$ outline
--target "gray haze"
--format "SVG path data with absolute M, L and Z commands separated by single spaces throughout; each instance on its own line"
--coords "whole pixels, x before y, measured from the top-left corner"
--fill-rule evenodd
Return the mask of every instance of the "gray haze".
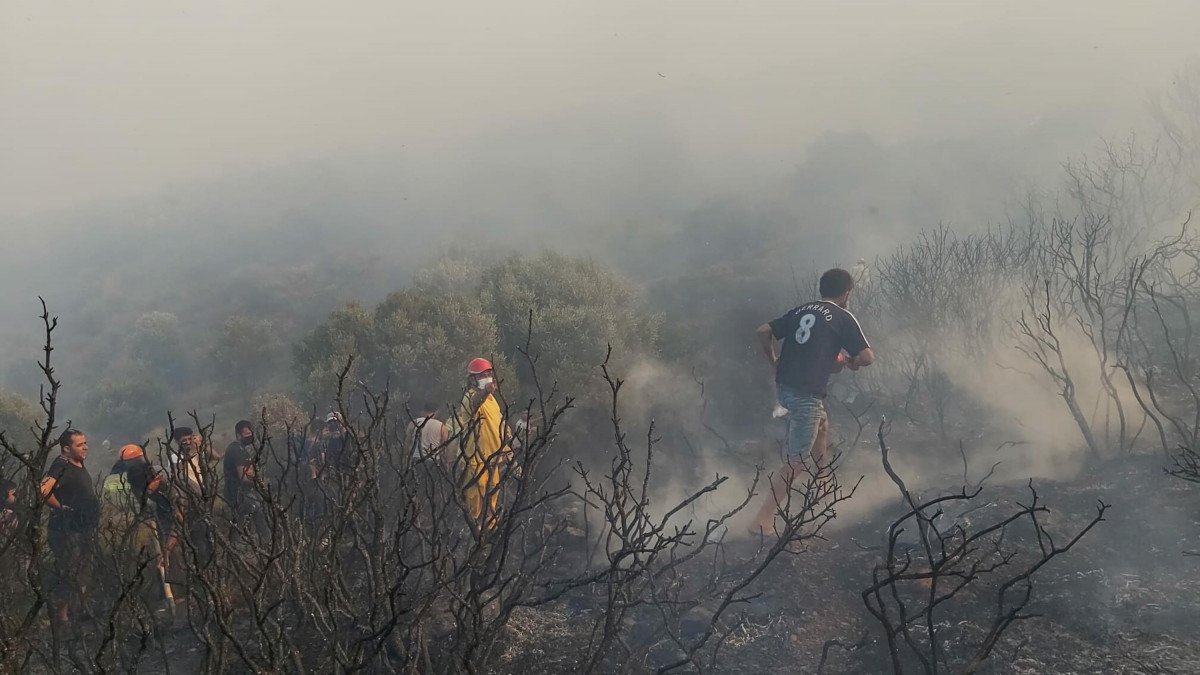
M 365 152 L 403 152 L 418 164 L 520 128 L 539 129 L 528 156 L 507 156 L 506 161 L 539 170 L 562 119 L 618 137 L 650 129 L 695 170 L 688 180 L 720 183 L 793 163 L 808 142 L 830 131 L 862 131 L 886 143 L 923 138 L 960 138 L 1082 119 L 1094 134 L 1122 126 L 1196 49 L 1194 28 L 1200 21 L 1200 6 L 1193 2 L 772 2 L 768 3 L 682 2 L 329 3 L 325 2 L 27 2 L 11 0 L 0 7 L 0 215 L 26 215 L 294 162 Z M 643 158 L 620 154 L 603 160 L 639 167 Z
M 800 264 L 871 256 L 940 221 L 974 227 L 1000 220 L 1010 200 L 1056 179 L 1060 161 L 1141 125 L 1149 102 L 1200 49 L 1193 39 L 1200 8 L 1195 2 L 918 2 L 314 3 L 288 2 L 5 2 L 0 7 L 0 224 L 9 236 L 0 259 L 0 313 L 19 318 L 0 329 L 0 383 L 35 396 L 36 294 L 67 319 L 61 345 L 67 372 L 104 372 L 121 337 L 145 311 L 178 313 L 184 331 L 205 331 L 293 288 L 322 290 L 319 297 L 295 297 L 291 341 L 341 301 L 377 299 L 450 245 L 533 250 L 547 245 L 602 257 L 649 283 L 690 264 L 719 262 L 743 225 L 769 223 L 807 233 Z M 690 227 L 687 251 L 641 246 L 681 230 Z

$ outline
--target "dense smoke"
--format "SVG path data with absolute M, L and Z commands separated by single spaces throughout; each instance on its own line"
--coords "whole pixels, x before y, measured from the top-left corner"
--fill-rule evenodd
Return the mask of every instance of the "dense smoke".
M 255 486 L 274 521 L 227 536 L 202 533 L 234 570 L 266 530 L 288 543 L 285 563 L 372 591 L 325 604 L 300 585 L 279 617 L 263 619 L 243 664 L 252 669 L 359 668 L 519 669 L 523 655 L 496 647 L 501 635 L 561 630 L 597 670 L 694 665 L 723 648 L 759 650 L 763 636 L 798 642 L 796 615 L 752 594 L 787 556 L 827 536 L 876 566 L 835 573 L 830 592 L 860 598 L 877 619 L 865 584 L 927 583 L 908 568 L 914 554 L 938 575 L 929 532 L 955 539 L 1015 503 L 1020 523 L 991 552 L 1023 545 L 1041 564 L 1071 549 L 1045 545 L 1046 527 L 1080 538 L 1107 517 L 1119 542 L 1140 534 L 1135 514 L 1163 510 L 1156 541 L 1193 536 L 1178 485 L 1161 491 L 1150 478 L 1200 484 L 1200 351 L 1191 321 L 1200 301 L 1200 242 L 1190 215 L 1200 204 L 1200 76 L 1193 34 L 1200 12 L 1191 2 L 1099 8 L 1081 1 L 1046 9 L 1033 2 L 966 8 L 941 3 L 739 7 L 702 3 L 344 8 L 288 3 L 139 6 L 137 22 L 86 3 L 11 3 L 0 10 L 0 226 L 7 237 L 0 258 L 0 429 L 9 443 L 0 468 L 37 516 L 36 466 L 58 448 L 35 432 L 46 385 L 58 379 L 56 423 L 85 430 L 94 444 L 88 470 L 106 469 L 127 442 L 183 456 L 179 425 L 194 424 L 206 443 L 224 446 L 237 419 L 254 420 L 265 479 Z M 773 538 L 751 521 L 783 459 L 783 422 L 754 329 L 815 295 L 818 274 L 838 265 L 858 278 L 850 303 L 879 357 L 869 369 L 836 376 L 827 401 L 836 461 L 783 490 L 804 502 Z M 397 431 L 431 407 L 446 417 L 473 394 L 465 364 L 480 356 L 493 363 L 506 421 L 521 420 L 528 471 L 503 472 L 503 523 L 488 526 L 485 494 L 471 503 L 454 471 L 474 461 L 469 450 L 430 469 Z M 981 665 L 1002 644 L 1015 664 L 1028 634 L 970 634 L 988 621 L 952 616 L 958 653 L 938 657 L 932 607 L 925 628 L 934 662 Z M 428 547 L 431 570 L 459 569 L 449 582 L 415 565 L 405 590 L 429 605 L 399 618 L 380 569 Z M 325 465 L 295 449 L 332 435 L 370 468 L 335 486 L 317 475 Z M 335 520 L 360 537 L 359 508 L 403 532 L 374 548 L 321 531 Z M 1105 575 L 1137 575 L 1145 552 L 1097 546 Z M 1126 595 L 1106 584 L 1073 615 L 1102 614 L 1116 626 Z M 899 657 L 885 611 L 884 634 L 849 671 Z M 225 670 L 226 637 L 198 631 L 208 670 Z M 132 632 L 100 646 L 94 664 L 123 665 Z M 56 317 L 51 374 L 38 367 L 46 335 L 40 296 Z M 209 587 L 188 594 L 218 624 L 228 598 Z M 353 629 L 303 624 L 312 612 L 371 618 Z M 296 619 L 298 641 L 293 663 L 268 648 Z M 1141 511 L 1092 505 L 1115 490 L 1131 490 Z M 535 553 L 516 563 L 490 557 L 510 537 Z M 226 574 L 197 557 L 174 564 L 192 578 Z M 711 578 L 682 565 L 691 548 L 712 554 Z M 26 563 L 41 556 L 36 518 L 25 523 Z M 875 541 L 908 508 L 906 537 Z M 1052 520 L 1038 509 L 1058 492 L 1070 507 Z M 850 628 L 819 634 L 820 662 Z M 951 490 L 946 519 L 919 504 Z M 224 499 L 201 490 L 187 496 L 199 513 Z M 10 623 L 2 615 L 0 663 L 11 664 Z M 482 569 L 494 570 L 505 601 L 490 600 Z M 359 629 L 381 637 L 374 653 L 348 635 Z M 626 630 L 655 636 L 634 649 L 617 638 Z M 367 553 L 314 564 L 340 545 Z M 595 625 L 586 639 L 569 631 L 577 618 Z

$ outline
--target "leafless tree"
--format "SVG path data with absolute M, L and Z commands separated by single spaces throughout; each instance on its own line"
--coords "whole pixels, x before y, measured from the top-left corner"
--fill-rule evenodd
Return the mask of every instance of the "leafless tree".
M 1093 430 L 1091 418 L 1082 409 L 1075 377 L 1067 361 L 1069 347 L 1060 336 L 1062 307 L 1051 291 L 1052 281 L 1043 280 L 1028 284 L 1025 291 L 1026 307 L 1017 322 L 1018 334 L 1025 340 L 1015 347 L 1041 368 L 1053 381 L 1059 394 L 1079 429 L 1089 450 L 1094 458 L 1102 457 L 1102 449 Z
M 979 234 L 959 235 L 945 225 L 922 234 L 917 240 L 876 261 L 870 296 L 876 312 L 871 328 L 894 367 L 882 367 L 867 377 L 884 380 L 875 384 L 875 388 L 893 394 L 899 409 L 912 422 L 931 426 L 944 439 L 951 435 L 946 422 L 958 413 L 966 400 L 945 365 L 954 355 L 969 360 L 996 347 L 1006 331 L 1001 329 L 1013 306 L 1013 296 L 1007 291 L 1021 280 L 1037 256 L 1039 231 L 1031 224 L 994 228 Z
M 1188 219 L 1178 235 L 1162 241 L 1147 254 L 1132 260 L 1125 280 L 1127 299 L 1123 314 L 1119 346 L 1120 359 L 1115 367 L 1123 373 L 1137 403 L 1156 429 L 1162 449 L 1170 456 L 1171 464 L 1166 473 L 1194 482 L 1197 463 L 1196 448 L 1200 447 L 1200 391 L 1194 382 L 1197 371 L 1197 337 L 1191 313 L 1200 305 L 1200 245 L 1187 233 Z
M 1039 616 L 1027 610 L 1033 597 L 1033 577 L 1048 562 L 1066 552 L 1102 520 L 1109 506 L 1100 501 L 1093 519 L 1061 545 L 1045 527 L 1043 517 L 1048 511 L 1030 480 L 1030 499 L 1010 513 L 989 518 L 971 513 L 979 508 L 973 501 L 982 493 L 985 478 L 971 484 L 964 468 L 964 484 L 959 492 L 925 498 L 914 494 L 891 465 L 886 437 L 888 429 L 886 420 L 879 425 L 878 437 L 883 468 L 901 494 L 904 512 L 888 527 L 884 558 L 874 567 L 872 584 L 862 591 L 863 603 L 882 628 L 893 672 L 900 673 L 910 664 L 927 673 L 950 671 L 972 673 L 984 665 L 1005 631 L 1015 623 Z M 979 613 L 970 623 L 987 627 L 965 659 L 955 659 L 943 645 L 951 629 L 942 619 L 951 603 L 963 600 L 966 588 L 989 588 L 995 595 L 990 611 Z M 910 530 L 916 546 L 904 547 L 900 537 Z M 1019 538 L 1023 530 L 1034 543 L 1023 545 Z
M 685 514 L 699 499 L 718 490 L 728 479 L 720 475 L 674 504 L 661 510 L 652 508 L 652 479 L 655 438 L 653 424 L 649 427 L 640 459 L 631 447 L 622 426 L 618 401 L 623 381 L 611 375 L 606 364 L 601 368 L 612 395 L 611 418 L 616 452 L 608 472 L 599 479 L 581 465 L 575 469 L 583 482 L 585 502 L 598 513 L 606 562 L 590 578 L 605 581 L 603 606 L 592 628 L 583 672 L 620 672 L 643 666 L 649 649 L 664 642 L 678 659 L 658 665 L 657 672 L 668 672 L 687 666 L 699 671 L 715 667 L 721 643 L 741 622 L 724 620 L 732 609 L 758 596 L 750 587 L 779 557 L 817 536 L 836 515 L 836 506 L 852 496 L 857 484 L 844 491 L 834 471 L 835 458 L 827 467 L 806 467 L 805 478 L 796 480 L 783 494 L 775 495 L 778 513 L 776 530 L 762 538 L 757 551 L 748 559 L 732 564 L 722 546 L 730 522 L 754 498 L 758 473 L 740 503 L 698 525 Z M 657 618 L 656 627 L 631 639 L 624 626 L 628 617 L 637 614 Z M 704 617 L 689 636 L 681 628 L 686 618 Z M 696 565 L 703 565 L 705 572 L 698 575 Z
M 1170 124 L 1170 115 L 1164 117 L 1164 136 L 1147 142 L 1133 135 L 1122 141 L 1105 142 L 1094 155 L 1072 159 L 1064 164 L 1065 189 L 1051 212 L 1031 206 L 1030 219 L 1040 233 L 1035 272 L 1045 287 L 1027 287 L 1025 320 L 1019 325 L 1024 350 L 1055 382 L 1094 456 L 1131 451 L 1138 426 L 1146 424 L 1115 384 L 1122 370 L 1129 381 L 1127 349 L 1131 330 L 1136 330 L 1130 308 L 1140 288 L 1127 282 L 1131 265 L 1152 263 L 1141 271 L 1154 277 L 1173 274 L 1168 260 L 1185 250 L 1176 246 L 1184 235 L 1160 241 L 1173 220 L 1188 212 L 1195 190 L 1188 184 L 1194 177 L 1183 127 Z M 1058 358 L 1042 359 L 1037 355 L 1062 345 L 1068 332 L 1082 334 L 1092 363 L 1085 367 L 1074 359 L 1074 374 Z M 1099 392 L 1094 401 L 1087 401 L 1077 385 L 1086 380 L 1099 382 Z M 1055 324 L 1047 328 L 1034 318 L 1051 316 Z M 1044 297 L 1051 293 L 1054 307 Z

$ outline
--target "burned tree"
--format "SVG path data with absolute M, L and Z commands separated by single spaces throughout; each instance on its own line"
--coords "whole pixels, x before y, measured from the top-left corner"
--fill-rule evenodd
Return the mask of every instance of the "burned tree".
M 780 556 L 797 551 L 805 542 L 821 536 L 822 529 L 835 517 L 837 505 L 852 497 L 857 485 L 844 489 L 835 474 L 836 456 L 825 467 L 806 466 L 806 475 L 775 496 L 778 527 L 761 538 L 757 551 L 747 559 L 730 562 L 724 543 L 730 521 L 748 505 L 759 482 L 760 471 L 737 506 L 709 518 L 701 526 L 685 515 L 698 500 L 718 490 L 728 479 L 719 475 L 678 502 L 654 508 L 651 487 L 656 439 L 653 424 L 648 429 L 640 458 L 627 441 L 618 404 L 623 381 L 611 374 L 606 363 L 601 370 L 611 393 L 611 420 L 616 450 L 609 471 L 599 479 L 581 465 L 575 468 L 584 484 L 584 505 L 597 511 L 605 562 L 590 576 L 589 583 L 603 582 L 602 604 L 592 628 L 582 672 L 606 672 L 650 665 L 646 657 L 652 648 L 663 648 L 673 658 L 656 666 L 660 674 L 687 667 L 699 670 L 715 667 L 723 641 L 741 625 L 740 620 L 726 618 L 734 608 L 757 597 L 751 586 Z M 626 620 L 637 617 L 655 627 L 641 636 L 627 635 Z
M 1026 341 L 1016 347 L 1052 379 L 1059 395 L 1063 400 L 1080 431 L 1088 449 L 1094 458 L 1099 458 L 1102 452 L 1093 430 L 1091 419 L 1084 411 L 1080 401 L 1079 391 L 1072 371 L 1067 362 L 1068 348 L 1059 334 L 1061 330 L 1061 315 L 1064 311 L 1051 292 L 1052 281 L 1046 280 L 1027 285 L 1025 292 L 1027 307 L 1017 322 L 1017 332 Z
M 1114 368 L 1123 373 L 1133 397 L 1148 421 L 1154 425 L 1161 448 L 1172 461 L 1166 473 L 1190 482 L 1200 482 L 1200 458 L 1195 451 L 1200 445 L 1200 392 L 1195 381 L 1200 366 L 1193 314 L 1200 303 L 1200 250 L 1193 235 L 1188 233 L 1190 214 L 1178 234 L 1161 241 L 1146 254 L 1132 259 L 1124 279 L 1125 299 L 1118 342 L 1119 358 Z
M 9 527 L 4 541 L 0 543 L 0 553 L 6 557 L 6 562 L 16 561 L 13 567 L 20 581 L 5 589 L 10 602 L 9 609 L 0 620 L 0 663 L 15 671 L 27 666 L 37 655 L 28 646 L 34 636 L 38 615 L 47 606 L 47 594 L 39 568 L 46 560 L 46 534 L 41 523 L 44 502 L 37 493 L 44 467 L 49 458 L 57 425 L 57 405 L 61 382 L 55 375 L 52 359 L 54 333 L 58 325 L 58 318 L 50 316 L 44 300 L 39 298 L 42 306 L 43 354 L 39 367 L 44 379 L 39 402 L 44 418 L 36 420 L 30 432 L 36 438 L 32 453 L 21 453 L 6 431 L 0 431 L 0 444 L 5 449 L 4 476 L 15 476 L 23 489 L 18 492 L 25 503 L 27 518 L 16 527 Z
M 983 667 L 1004 634 L 1013 624 L 1039 615 L 1026 610 L 1034 596 L 1033 576 L 1053 559 L 1068 551 L 1105 517 L 1109 505 L 1099 501 L 1095 516 L 1063 544 L 1058 544 L 1043 522 L 1048 510 L 1030 480 L 1030 499 L 1008 514 L 994 517 L 976 525 L 966 516 L 981 506 L 973 502 L 982 494 L 984 479 L 971 484 L 967 479 L 964 460 L 964 483 L 959 492 L 925 498 L 915 494 L 891 465 L 886 437 L 889 428 L 886 420 L 879 425 L 878 438 L 883 468 L 902 496 L 904 513 L 889 525 L 883 559 L 874 567 L 871 585 L 861 592 L 862 600 L 882 630 L 893 672 L 899 673 L 911 665 L 927 673 L 950 671 L 972 673 Z M 943 623 L 951 602 L 962 600 L 969 588 L 977 594 L 983 589 L 993 594 L 990 610 L 972 606 L 979 613 L 968 622 L 986 627 L 966 654 L 951 654 L 944 645 L 954 628 Z M 917 541 L 907 547 L 900 539 L 906 532 Z M 1021 536 L 1034 543 L 1022 545 Z
M 943 441 L 952 436 L 947 423 L 970 402 L 951 374 L 951 362 L 960 361 L 970 362 L 976 354 L 996 347 L 1012 300 L 1008 291 L 1034 260 L 1039 236 L 1035 227 L 1009 226 L 963 237 L 943 224 L 875 263 L 875 277 L 866 299 L 876 310 L 875 320 L 882 324 L 876 332 L 887 342 L 881 348 L 893 356 L 891 365 L 881 363 L 881 369 L 864 377 L 884 380 L 874 387 L 893 396 L 892 414 L 902 413 L 912 422 L 932 428 Z

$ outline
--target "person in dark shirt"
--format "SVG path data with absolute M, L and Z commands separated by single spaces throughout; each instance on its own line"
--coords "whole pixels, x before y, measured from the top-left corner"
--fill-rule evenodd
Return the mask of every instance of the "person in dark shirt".
M 845 367 L 855 370 L 873 363 L 875 356 L 857 321 L 847 308 L 854 281 L 852 275 L 846 270 L 835 268 L 824 272 L 819 281 L 820 300 L 798 306 L 782 316 L 759 327 L 757 334 L 762 351 L 774 369 L 779 404 L 785 409 L 787 458 L 782 468 L 772 476 L 772 491 L 758 514 L 757 527 L 764 530 L 771 529 L 775 515 L 787 499 L 788 490 L 797 473 L 809 471 L 816 475 L 828 467 L 827 447 L 828 427 L 824 401 L 829 377 Z M 811 454 L 814 465 L 811 469 L 805 466 L 805 457 Z M 782 342 L 781 352 L 776 354 L 775 341 Z
M 175 516 L 168 488 L 168 479 L 165 471 L 149 463 L 143 458 L 138 461 L 130 462 L 126 470 L 128 479 L 138 506 L 144 509 L 148 506 L 152 507 L 156 519 L 165 523 Z
M 254 435 L 253 424 L 247 420 L 241 420 L 235 426 L 235 440 L 225 450 L 223 461 L 223 474 L 225 498 L 234 514 L 241 516 L 249 512 L 251 504 L 250 500 L 255 472 L 250 453 L 254 443 Z
M 57 624 L 64 625 L 68 622 L 71 604 L 82 605 L 91 578 L 91 565 L 94 559 L 95 534 L 99 518 L 99 502 L 90 476 L 84 465 L 88 452 L 86 435 L 77 430 L 67 429 L 61 435 L 58 442 L 61 453 L 51 464 L 40 486 L 40 493 L 51 509 L 48 526 L 48 544 L 54 555 L 54 565 L 51 576 L 54 580 Z
M 294 456 L 298 466 L 303 465 L 309 467 L 308 477 L 315 479 L 319 467 L 321 439 L 324 423 L 318 419 L 312 419 L 305 427 L 295 432 L 291 442 Z
M 348 440 L 345 423 L 340 413 L 335 411 L 328 414 L 325 421 L 326 427 L 322 434 L 320 447 L 321 455 L 321 465 L 323 469 L 331 469 L 343 475 L 350 475 L 355 469 L 355 454 L 353 446 Z
M 142 447 L 136 444 L 125 444 L 120 450 L 116 461 L 101 486 L 101 515 L 99 529 L 99 544 L 111 560 L 124 568 L 125 580 L 140 577 L 140 571 L 158 570 L 159 580 L 165 583 L 168 562 L 164 552 L 174 537 L 175 516 L 168 491 L 168 482 L 165 472 L 149 462 Z M 142 588 L 150 596 L 154 595 L 151 584 Z M 165 599 L 172 595 L 164 591 Z

